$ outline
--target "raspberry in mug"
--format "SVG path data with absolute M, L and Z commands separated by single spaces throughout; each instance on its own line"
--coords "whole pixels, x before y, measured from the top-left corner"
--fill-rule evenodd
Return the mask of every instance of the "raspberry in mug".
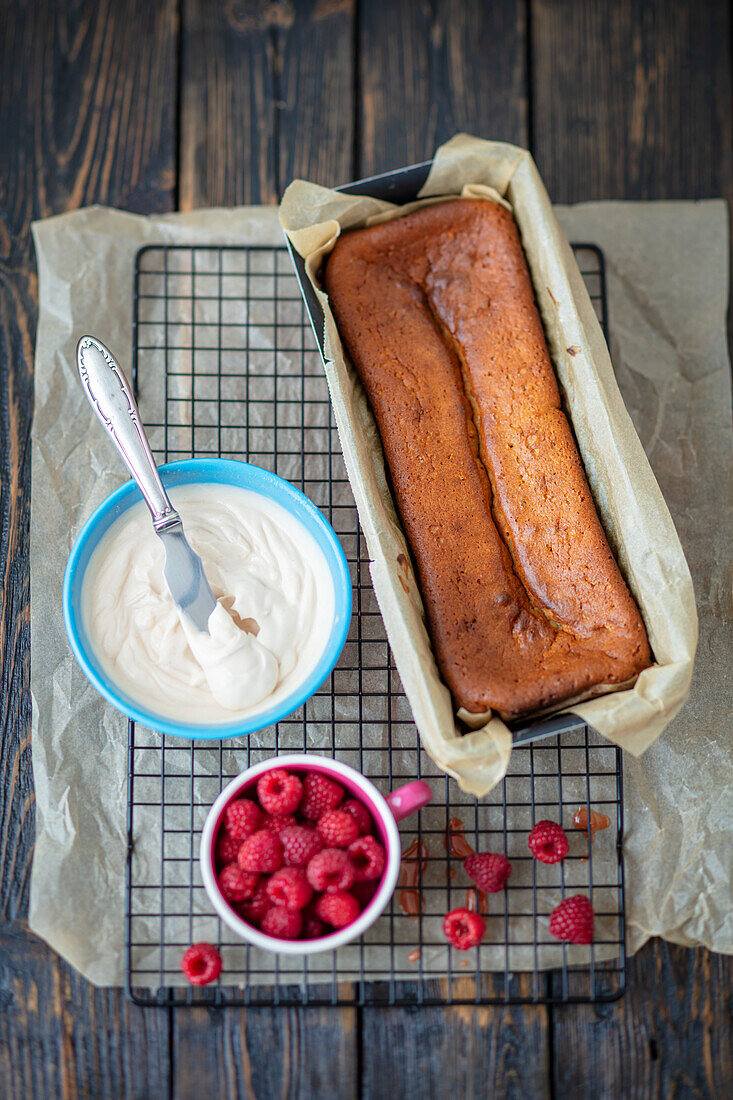
M 397 884 L 402 848 L 396 822 L 429 803 L 433 792 L 424 781 L 412 782 L 384 797 L 364 775 L 341 762 L 309 754 L 298 754 L 260 762 L 229 783 L 212 807 L 203 830 L 200 861 L 205 888 L 220 917 L 243 938 L 257 946 L 287 954 L 307 954 L 333 949 L 361 935 L 384 910 Z

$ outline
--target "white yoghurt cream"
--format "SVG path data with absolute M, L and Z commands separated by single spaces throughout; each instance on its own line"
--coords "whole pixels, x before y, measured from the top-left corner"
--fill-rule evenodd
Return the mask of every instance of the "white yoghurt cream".
M 81 607 L 85 629 L 101 665 L 112 680 L 139 704 L 161 716 L 196 724 L 225 724 L 269 709 L 296 689 L 311 674 L 324 650 L 332 628 L 335 608 L 334 586 L 326 559 L 310 532 L 282 506 L 252 491 L 218 484 L 181 486 L 168 494 L 183 520 L 188 541 L 201 558 L 218 606 L 209 619 L 209 634 L 198 632 L 186 616 L 178 612 L 163 577 L 164 547 L 153 529 L 148 507 L 141 501 L 114 522 L 92 554 L 84 579 Z

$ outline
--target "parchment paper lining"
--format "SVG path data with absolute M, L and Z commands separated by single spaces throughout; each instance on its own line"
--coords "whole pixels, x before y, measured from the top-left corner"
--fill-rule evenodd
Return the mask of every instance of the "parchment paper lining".
M 624 574 L 642 611 L 657 663 L 640 675 L 633 687 L 571 707 L 603 735 L 635 754 L 643 752 L 678 712 L 689 690 L 698 631 L 691 578 L 672 520 L 619 393 L 603 336 L 576 264 L 529 153 L 513 146 L 458 135 L 438 150 L 421 196 L 425 202 L 452 195 L 510 202 L 518 224 L 549 343 L 595 500 Z M 509 729 L 495 716 L 479 729 L 466 734 L 457 727 L 450 696 L 439 674 L 425 625 L 421 597 L 413 575 L 405 591 L 399 565 L 408 549 L 389 493 L 377 430 L 355 370 L 346 357 L 327 298 L 319 283 L 319 269 L 341 231 L 404 215 L 423 203 L 397 207 L 380 200 L 345 195 L 297 180 L 284 192 L 280 220 L 295 248 L 306 259 L 306 268 L 325 314 L 326 371 L 348 472 L 373 560 L 372 579 L 400 674 L 426 749 L 441 768 L 458 780 L 463 789 L 481 797 L 505 775 L 511 744 Z
M 725 331 L 728 288 L 726 207 L 723 203 L 599 203 L 555 210 L 570 239 L 596 241 L 606 255 L 614 364 L 623 394 L 674 516 L 695 578 L 702 635 L 690 700 L 662 737 L 640 759 L 625 758 L 627 919 L 628 949 L 635 952 L 651 934 L 720 951 L 733 952 L 733 879 L 731 829 L 733 766 L 730 654 L 733 650 L 731 602 L 731 474 L 733 470 L 730 376 Z M 272 208 L 219 210 L 146 218 L 93 207 L 35 225 L 40 281 L 40 305 L 36 352 L 31 537 L 31 632 L 36 844 L 31 881 L 30 926 L 93 982 L 108 986 L 122 983 L 127 745 L 126 722 L 91 689 L 71 656 L 62 625 L 60 596 L 63 570 L 74 537 L 93 508 L 125 478 L 80 390 L 74 362 L 74 345 L 81 331 L 99 332 L 129 362 L 133 256 L 145 243 L 274 243 L 281 239 Z M 143 378 L 143 400 L 153 401 L 156 381 L 151 374 L 149 386 Z M 398 749 L 393 760 L 398 776 L 410 763 Z M 426 955 L 423 972 L 440 974 L 440 958 L 432 965 Z M 203 913 L 194 933 L 211 933 Z M 157 839 L 158 817 L 149 820 L 151 842 Z M 601 857 L 608 833 L 599 835 L 595 849 Z M 159 753 L 156 735 L 150 734 L 151 753 Z

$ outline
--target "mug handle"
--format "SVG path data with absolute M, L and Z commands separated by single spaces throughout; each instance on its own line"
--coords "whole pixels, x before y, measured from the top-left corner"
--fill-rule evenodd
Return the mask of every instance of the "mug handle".
M 433 793 L 431 788 L 424 780 L 416 780 L 398 788 L 386 796 L 386 801 L 394 817 L 397 822 L 418 811 L 431 801 Z

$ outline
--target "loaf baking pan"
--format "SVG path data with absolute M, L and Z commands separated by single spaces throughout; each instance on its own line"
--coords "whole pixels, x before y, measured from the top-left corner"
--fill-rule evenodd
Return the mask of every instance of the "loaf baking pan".
M 428 753 L 468 791 L 481 796 L 502 777 L 511 744 L 529 741 L 590 725 L 621 746 L 638 753 L 654 740 L 681 706 L 689 690 L 697 627 L 690 576 L 674 526 L 617 388 L 605 340 L 572 253 L 556 219 L 531 155 L 516 147 L 459 135 L 440 149 L 432 161 L 344 185 L 333 192 L 296 180 L 285 193 L 280 213 L 295 270 L 324 363 L 346 464 L 372 559 L 372 579 L 400 674 Z M 389 492 L 376 428 L 356 374 L 345 353 L 318 272 L 340 231 L 396 216 L 414 204 L 458 194 L 510 202 L 519 228 L 553 362 L 601 519 L 626 579 L 642 611 L 656 662 L 631 685 L 576 704 L 547 717 L 504 724 L 494 716 L 479 730 L 464 733 L 437 692 L 448 693 L 439 675 L 424 625 L 421 600 L 403 584 L 407 597 L 399 591 L 397 567 L 407 548 Z

